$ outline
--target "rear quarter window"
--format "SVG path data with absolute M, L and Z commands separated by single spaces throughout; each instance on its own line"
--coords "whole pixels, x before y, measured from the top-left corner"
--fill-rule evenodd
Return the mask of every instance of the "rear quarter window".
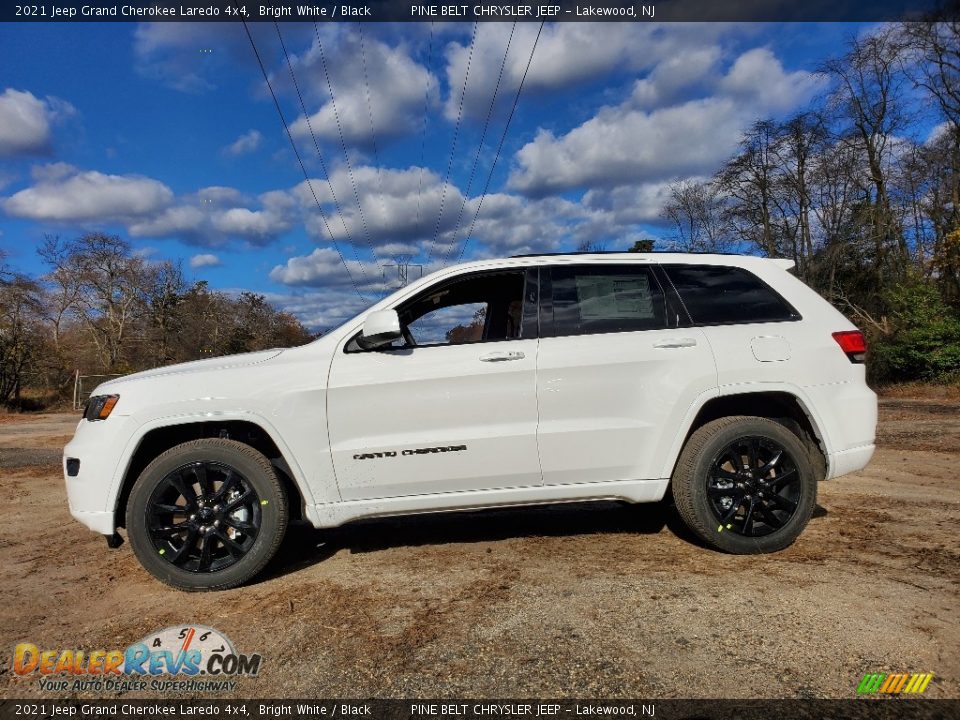
M 759 278 L 743 268 L 719 266 L 663 265 L 663 269 L 674 286 L 695 325 L 713 325 L 789 321 L 801 319 L 799 313 L 773 289 Z

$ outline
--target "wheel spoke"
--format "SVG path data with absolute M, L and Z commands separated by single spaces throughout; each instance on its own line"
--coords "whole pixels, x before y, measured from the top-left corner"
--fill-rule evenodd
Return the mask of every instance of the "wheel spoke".
M 754 511 L 756 504 L 756 498 L 751 498 L 743 524 L 743 534 L 749 536 L 753 534 L 753 527 Z
M 250 500 L 255 496 L 253 490 L 247 490 L 243 494 L 226 505 L 223 510 L 224 513 L 229 513 L 233 511 Z
M 741 478 L 734 472 L 729 471 L 721 467 L 715 467 L 712 471 L 711 479 L 720 479 L 736 481 Z
M 234 473 L 232 469 L 228 469 L 224 479 L 219 488 L 214 495 L 213 499 L 215 502 L 220 500 L 225 497 L 230 490 L 239 483 L 239 477 Z
M 778 491 L 786 484 L 794 482 L 797 478 L 797 470 L 790 470 L 769 480 L 768 485 L 769 488 L 774 491 Z
M 186 501 L 186 507 L 192 507 L 196 505 L 197 500 L 197 496 L 193 487 L 185 482 L 180 473 L 172 473 L 166 478 L 168 483 L 174 487 Z
M 242 557 L 246 552 L 242 546 L 234 541 L 227 533 L 220 530 L 217 531 L 217 536 L 233 557 L 238 558 Z
M 182 545 L 177 549 L 175 553 L 167 558 L 169 562 L 177 565 L 184 556 L 184 555 L 188 554 L 191 549 L 195 547 L 198 531 L 195 527 L 191 527 Z
M 209 570 L 212 560 L 212 534 L 206 534 L 201 537 L 200 544 L 200 555 L 198 563 L 198 569 L 200 572 Z
M 186 523 L 181 524 L 154 526 L 150 528 L 152 534 L 168 537 L 176 535 L 188 530 L 190 526 Z
M 791 515 L 797 508 L 797 503 L 787 498 L 777 494 L 774 494 L 769 497 L 771 503 L 779 509 L 783 510 Z
M 749 442 L 747 446 L 749 462 L 749 469 L 755 469 L 759 466 L 758 453 L 758 442 L 756 438 L 752 438 Z
M 204 496 L 208 497 L 212 495 L 213 491 L 212 481 L 210 479 L 205 465 L 201 463 L 197 463 L 192 468 L 198 484 Z
M 731 521 L 737 513 L 743 503 L 742 495 L 739 499 L 735 499 L 733 504 L 720 519 L 721 524 L 725 524 Z
M 776 467 L 783 455 L 783 450 L 777 450 L 773 457 L 768 462 L 758 469 L 758 475 L 763 478 L 767 475 Z
M 742 498 L 745 492 L 742 488 L 733 487 L 731 488 L 722 488 L 710 486 L 707 489 L 708 494 L 714 497 L 730 497 L 736 500 Z
M 776 529 L 778 529 L 784 526 L 786 521 L 780 519 L 770 507 L 761 503 L 757 509 L 762 516 L 765 523 Z
M 257 532 L 257 527 L 249 523 L 237 520 L 229 516 L 224 518 L 223 522 L 236 530 L 250 534 Z
M 736 446 L 731 446 L 727 451 L 727 456 L 730 460 L 731 464 L 735 471 L 741 471 L 745 469 L 743 465 L 742 456 Z
M 186 514 L 187 510 L 186 506 L 158 503 L 152 506 L 153 512 L 157 514 L 163 513 Z

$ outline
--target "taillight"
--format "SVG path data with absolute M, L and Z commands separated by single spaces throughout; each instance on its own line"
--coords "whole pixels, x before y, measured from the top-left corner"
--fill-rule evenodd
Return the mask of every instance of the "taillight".
M 860 331 L 856 330 L 854 331 L 844 331 L 832 333 L 832 336 L 852 363 L 864 363 L 867 349 L 866 340 L 864 334 Z

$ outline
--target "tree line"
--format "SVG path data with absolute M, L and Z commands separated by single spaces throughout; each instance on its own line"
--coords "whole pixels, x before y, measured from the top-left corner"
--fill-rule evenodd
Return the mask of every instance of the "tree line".
M 745 251 L 794 260 L 797 274 L 869 333 L 872 344 L 868 371 L 875 381 L 946 380 L 960 374 L 960 20 L 892 24 L 851 40 L 844 54 L 826 61 L 819 70 L 830 80 L 830 91 L 790 118 L 757 120 L 744 135 L 736 152 L 711 179 L 674 183 L 663 214 L 673 227 L 673 246 L 692 251 Z
M 168 261 L 152 262 L 135 254 L 126 239 L 100 233 L 89 233 L 71 241 L 48 235 L 37 249 L 47 271 L 37 279 L 13 271 L 0 253 L 0 406 L 33 407 L 67 399 L 73 391 L 74 374 L 123 374 L 151 367 L 235 353 L 303 344 L 314 338 L 293 315 L 272 308 L 263 295 L 244 291 L 236 297 L 210 289 L 206 281 L 188 281 L 180 265 Z

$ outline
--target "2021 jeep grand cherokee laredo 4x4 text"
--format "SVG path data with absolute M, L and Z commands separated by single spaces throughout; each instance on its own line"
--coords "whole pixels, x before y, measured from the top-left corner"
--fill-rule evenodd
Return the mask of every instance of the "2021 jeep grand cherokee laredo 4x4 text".
M 111 381 L 97 388 L 65 453 L 64 468 L 72 515 L 116 544 L 116 528 L 125 527 L 139 560 L 157 578 L 182 589 L 216 589 L 237 586 L 260 571 L 278 548 L 291 517 L 325 528 L 363 517 L 498 506 L 612 498 L 633 502 L 660 501 L 670 487 L 679 513 L 694 532 L 716 548 L 735 553 L 771 552 L 789 546 L 804 528 L 815 506 L 817 482 L 865 467 L 874 450 L 876 398 L 864 381 L 864 338 L 844 317 L 789 272 L 790 262 L 738 256 L 662 254 L 595 254 L 485 260 L 449 268 L 409 285 L 310 345 L 164 367 Z

